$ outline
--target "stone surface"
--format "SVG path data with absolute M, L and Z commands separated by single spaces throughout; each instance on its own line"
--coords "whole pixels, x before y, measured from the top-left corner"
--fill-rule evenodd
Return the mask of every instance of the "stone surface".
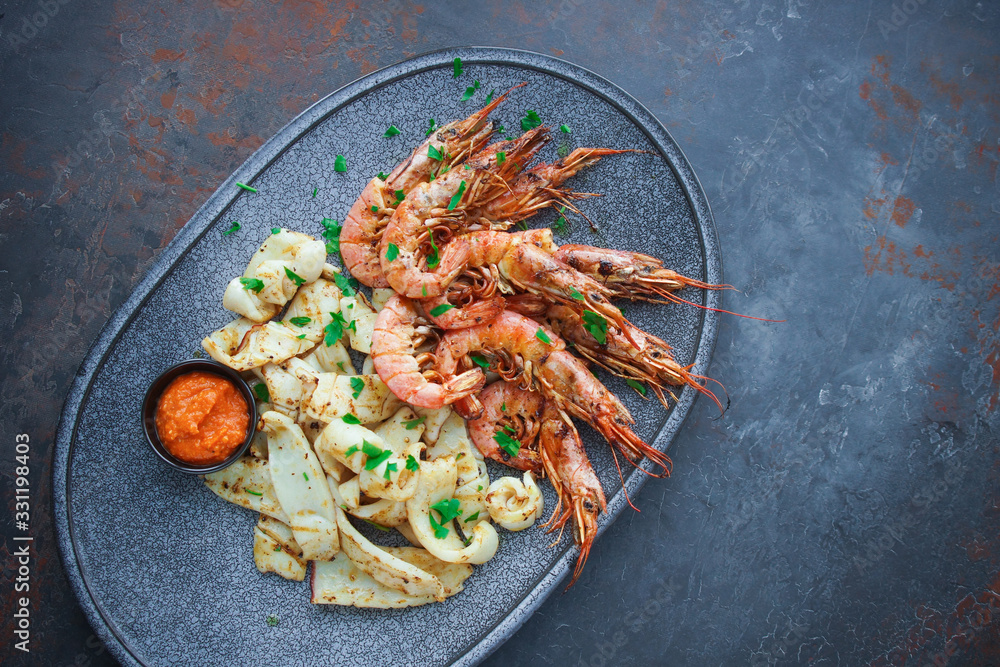
M 0 9 L 0 207 L 3 361 L 0 371 L 0 446 L 10 463 L 17 432 L 32 436 L 33 562 L 32 656 L 19 655 L 6 640 L 4 664 L 112 664 L 80 613 L 59 562 L 51 520 L 51 457 L 57 419 L 75 372 L 100 330 L 192 214 L 251 153 L 310 103 L 365 73 L 432 49 L 478 44 L 524 48 L 561 57 L 607 77 L 644 103 L 669 129 L 698 173 L 714 210 L 727 279 L 741 291 L 725 295 L 724 308 L 788 321 L 778 326 L 724 316 L 710 374 L 725 384 L 733 403 L 721 421 L 708 401 L 699 401 L 675 442 L 673 479 L 648 483 L 633 500 L 642 513 L 628 512 L 601 537 L 578 584 L 566 594 L 556 593 L 486 664 L 683 664 L 997 664 L 997 624 L 985 621 L 1000 592 L 996 459 L 1000 366 L 998 260 L 998 7 L 980 2 L 838 4 L 756 1 L 633 5 L 602 2 L 336 5 L 231 1 L 210 4 L 66 2 L 49 18 L 39 2 L 5 2 Z M 13 527 L 5 522 L 3 615 L 8 629 L 14 602 Z M 3 496 L 13 512 L 13 463 L 0 476 Z

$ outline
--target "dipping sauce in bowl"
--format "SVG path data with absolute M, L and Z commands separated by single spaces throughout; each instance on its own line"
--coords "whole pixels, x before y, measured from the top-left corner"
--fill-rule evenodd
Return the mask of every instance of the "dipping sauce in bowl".
M 142 422 L 146 437 L 155 453 L 163 460 L 177 469 L 190 474 L 204 474 L 225 468 L 244 455 L 254 437 L 257 416 L 253 393 L 239 373 L 214 361 L 191 359 L 167 369 L 149 386 L 142 404 Z
M 249 419 L 247 402 L 232 382 L 218 375 L 202 371 L 192 371 L 176 378 L 167 387 L 158 401 L 156 413 L 156 430 L 165 448 L 178 459 L 196 465 L 208 465 L 223 462 L 245 441 Z

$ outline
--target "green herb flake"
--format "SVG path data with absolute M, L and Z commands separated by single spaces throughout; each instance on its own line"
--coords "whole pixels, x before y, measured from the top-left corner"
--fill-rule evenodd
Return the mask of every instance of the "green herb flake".
M 303 472 L 303 477 L 305 481 L 309 481 L 309 478 L 307 473 Z
M 272 235 L 276 235 L 280 233 L 281 233 L 282 229 L 283 228 L 277 227 L 271 229 L 271 231 Z
M 240 182 L 237 182 L 236 185 L 240 188 L 246 191 L 253 193 L 259 193 L 258 189 L 244 184 Z
M 383 172 L 380 171 L 378 175 L 377 176 L 380 180 L 385 181 L 388 177 L 388 175 Z
M 379 207 L 375 205 L 372 205 L 370 208 L 371 212 L 374 213 L 378 213 L 379 211 Z
M 314 198 L 316 197 L 319 189 L 314 187 L 313 191 L 312 196 Z
M 541 120 L 536 111 L 528 110 L 524 118 L 520 120 L 522 131 L 528 131 L 541 125 Z
M 430 310 L 430 314 L 434 317 L 438 317 L 451 310 L 455 308 L 455 306 L 448 304 L 443 304 L 436 306 Z
M 253 388 L 253 392 L 256 398 L 261 401 L 266 403 L 270 401 L 270 397 L 268 388 L 266 384 L 262 382 L 254 385 Z
M 513 458 L 517 457 L 521 447 L 521 442 L 501 430 L 496 432 L 493 438 L 506 453 Z
M 347 171 L 346 158 L 342 155 L 338 154 L 335 159 L 334 168 L 335 172 L 342 172 L 342 173 Z
M 470 515 L 465 519 L 464 519 L 463 523 L 468 523 L 475 520 L 479 518 L 480 511 L 477 510 L 476 512 Z
M 231 226 L 221 234 L 224 236 L 227 236 L 241 229 L 241 224 L 237 221 L 232 221 Z
M 491 89 L 491 90 L 488 96 L 485 101 L 485 106 L 488 106 L 493 100 L 495 92 L 495 89 Z
M 460 186 L 458 190 L 452 197 L 447 208 L 448 212 L 454 210 L 460 201 L 466 189 L 466 181 L 462 179 Z
M 437 539 L 445 539 L 448 535 L 448 529 L 436 521 L 433 515 L 429 513 L 428 517 L 430 525 Z
M 506 405 L 505 401 L 504 401 L 501 406 L 501 411 L 506 413 L 507 409 Z
M 352 395 L 354 399 L 358 399 L 360 395 L 365 388 L 365 383 L 363 379 L 359 377 L 352 377 L 350 380 L 350 385 L 353 391 Z
M 560 129 L 563 133 L 570 134 L 571 130 L 569 126 L 565 124 L 560 125 Z
M 343 338 L 347 327 L 347 323 L 341 312 L 335 313 L 331 312 L 331 322 L 324 327 L 324 341 L 326 346 L 330 347 Z M 343 362 L 337 362 L 342 372 L 344 371 Z
M 397 245 L 389 242 L 385 255 L 386 261 L 394 261 L 398 257 L 399 253 L 399 249 Z
M 347 413 L 341 417 L 345 423 L 350 424 L 357 425 L 361 424 L 360 420 L 352 413 Z
M 496 154 L 496 161 L 498 167 L 504 164 L 506 160 L 506 151 L 498 151 Z
M 631 378 L 627 378 L 626 383 L 632 388 L 639 392 L 641 395 L 646 396 L 647 394 L 647 389 L 645 385 Z
M 369 457 L 363 469 L 370 471 L 375 469 L 389 458 L 393 453 L 391 449 L 382 450 L 376 446 L 363 440 L 363 446 L 362 451 Z
M 599 344 L 604 345 L 607 341 L 607 331 L 608 327 L 607 322 L 603 316 L 591 310 L 584 310 L 582 318 L 584 327 L 595 339 Z
M 559 231 L 562 231 L 566 228 L 567 220 L 564 215 L 565 209 L 564 205 L 560 210 L 560 216 L 552 226 L 552 229 Z
M 300 340 L 305 339 L 306 335 L 305 333 L 296 336 L 296 338 Z
M 266 617 L 266 622 L 269 627 L 275 627 L 279 624 L 279 620 L 277 616 L 272 614 Z
M 393 462 L 386 464 L 386 469 L 383 476 L 387 480 L 391 480 L 391 473 L 397 471 L 397 464 Z
M 294 317 L 289 320 L 291 324 L 298 327 L 302 327 L 308 324 L 312 321 L 310 317 L 302 316 L 300 317 Z
M 462 96 L 460 101 L 467 101 L 473 97 L 475 93 L 479 88 L 480 84 L 478 80 L 476 80 L 473 85 L 468 87 Z
M 430 232 L 430 241 L 432 252 L 428 255 L 427 260 L 428 268 L 433 269 L 437 267 L 440 263 L 439 250 L 435 242 L 433 232 Z M 423 287 L 424 292 L 424 296 L 426 296 L 426 286 Z
M 244 289 L 258 293 L 264 289 L 265 285 L 261 280 L 243 277 L 239 279 L 242 286 L 243 285 Z
M 535 334 L 536 338 L 549 345 L 553 344 L 551 337 L 540 327 Z
M 286 276 L 294 282 L 298 286 L 303 285 L 306 281 L 304 278 L 292 271 L 286 266 L 284 269 Z
M 391 124 L 384 134 L 383 137 L 390 138 L 396 136 L 400 134 L 400 130 L 393 124 Z
M 340 243 L 339 239 L 342 229 L 342 227 L 337 220 L 324 218 L 320 221 L 325 230 L 321 234 L 327 242 L 327 253 L 332 254 L 340 251 Z
M 409 420 L 402 422 L 406 430 L 413 430 L 417 428 L 421 424 L 425 422 L 427 416 L 423 416 L 413 420 Z
M 357 445 L 353 445 L 347 449 L 344 455 L 346 459 L 352 455 L 361 451 Z
M 438 512 L 441 518 L 440 523 L 444 525 L 456 518 L 461 514 L 460 503 L 459 499 L 451 498 L 452 499 L 442 500 L 430 506 L 430 509 Z
M 453 78 L 457 78 L 462 75 L 463 71 L 462 61 L 460 57 L 456 57 L 453 62 Z
M 398 206 L 405 198 L 405 194 L 403 190 L 399 189 L 400 190 L 395 190 L 394 194 L 397 200 L 394 202 L 394 207 Z
M 419 470 L 419 463 L 416 458 L 412 455 L 408 455 L 406 463 L 406 469 L 414 472 Z
M 262 497 L 263 493 L 255 491 L 252 491 L 248 489 L 245 489 L 246 493 L 260 497 Z
M 470 359 L 477 365 L 485 371 L 489 370 L 490 364 L 488 360 L 481 356 L 475 355 L 470 355 Z
M 438 129 L 435 121 L 432 117 L 429 121 L 429 127 L 426 132 L 424 136 L 429 136 Z
M 585 301 L 584 295 L 578 291 L 575 287 L 571 287 L 570 295 L 574 299 L 580 301 Z
M 425 285 L 422 285 L 422 296 L 427 297 L 428 293 Z
M 428 157 L 434 160 L 443 161 L 445 155 L 433 145 L 428 145 Z
M 334 282 L 341 290 L 346 297 L 355 297 L 357 284 L 350 278 L 342 273 L 334 273 Z
M 346 373 L 346 372 L 343 361 L 337 362 L 338 367 L 342 373 Z

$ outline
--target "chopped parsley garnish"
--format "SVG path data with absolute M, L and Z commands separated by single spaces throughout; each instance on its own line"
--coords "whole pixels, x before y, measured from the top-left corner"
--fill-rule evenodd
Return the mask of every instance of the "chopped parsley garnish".
M 307 281 L 303 278 L 291 270 L 286 266 L 284 269 L 286 276 L 294 282 L 297 286 L 301 286 Z
M 346 373 L 346 372 L 343 361 L 340 361 L 336 364 L 342 373 Z
M 332 321 L 324 327 L 325 343 L 327 347 L 331 346 L 342 339 L 348 326 L 346 320 L 341 313 L 335 313 L 331 312 Z M 338 365 L 343 372 L 343 362 L 338 362 Z
M 435 121 L 432 117 L 429 121 L 429 127 L 424 136 L 429 136 L 438 129 Z
M 427 259 L 428 268 L 433 269 L 437 267 L 440 263 L 439 250 L 435 242 L 433 232 L 430 232 L 430 242 L 432 250 Z M 424 292 L 424 296 L 426 296 L 426 286 L 423 287 Z
M 269 627 L 274 627 L 279 624 L 279 620 L 277 616 L 272 614 L 266 617 L 266 622 Z
M 591 310 L 584 310 L 582 318 L 584 327 L 595 339 L 599 344 L 604 345 L 607 341 L 607 322 L 603 316 Z
M 422 423 L 426 420 L 426 416 L 412 420 L 408 420 L 403 422 L 403 424 L 406 430 L 413 430 Z
M 473 85 L 468 87 L 467 88 L 460 101 L 467 101 L 473 97 L 475 93 L 480 87 L 480 82 L 477 80 L 475 80 Z
M 491 89 L 491 90 L 488 96 L 485 101 L 485 105 L 489 105 L 492 101 L 495 93 L 495 89 Z
M 493 438 L 505 452 L 513 458 L 518 456 L 521 446 L 520 441 L 512 437 L 503 431 L 502 430 L 496 432 Z
M 378 213 L 379 209 L 379 207 L 375 205 L 372 205 L 370 208 L 371 212 L 374 213 Z
M 384 181 L 388 178 L 388 175 L 383 172 L 380 171 L 377 177 L 381 180 Z
M 388 459 L 393 454 L 391 449 L 383 450 L 363 439 L 362 451 L 369 458 L 365 465 L 365 470 L 372 471 L 379 465 Z
M 383 136 L 387 138 L 396 136 L 400 134 L 400 130 L 393 124 L 391 124 L 384 134 Z
M 237 221 L 233 221 L 228 229 L 223 232 L 223 236 L 227 236 L 241 229 L 241 224 Z
M 313 198 L 315 198 L 318 192 L 318 188 L 316 188 L 314 187 L 312 195 Z
M 277 227 L 271 229 L 272 236 L 281 233 L 282 229 L 283 228 Z
M 370 525 L 379 530 L 385 532 L 389 532 L 390 528 L 383 526 L 368 519 L 361 517 L 357 517 L 366 523 L 370 524 Z
M 263 402 L 270 402 L 270 397 L 268 388 L 265 383 L 261 382 L 253 386 L 253 392 L 256 397 Z
M 430 310 L 430 314 L 434 317 L 438 317 L 451 310 L 455 308 L 455 306 L 448 304 L 443 304 L 436 306 Z
M 457 192 L 452 197 L 447 208 L 450 211 L 454 210 L 460 201 L 466 189 L 466 181 L 462 180 L 459 188 Z
M 641 395 L 646 396 L 647 394 L 647 389 L 645 385 L 631 378 L 627 378 L 626 383 L 632 388 L 639 392 Z
M 383 476 L 387 480 L 391 480 L 391 473 L 397 471 L 397 464 L 393 462 L 393 463 L 386 463 L 386 469 Z
M 453 78 L 458 78 L 463 72 L 462 61 L 460 57 L 456 57 L 453 62 Z
M 553 342 L 550 336 L 540 327 L 535 334 L 536 338 L 547 344 L 551 345 Z
M 501 411 L 504 412 L 507 410 L 505 401 L 504 401 L 501 406 Z
M 426 297 L 428 295 L 426 287 L 426 285 L 422 285 L 422 296 Z
M 309 481 L 309 477 L 308 477 L 307 473 L 303 472 L 303 477 L 305 481 Z
M 458 452 L 460 453 L 456 454 L 455 459 L 457 461 L 464 457 L 466 453 L 462 452 Z
M 504 164 L 506 160 L 506 151 L 498 151 L 496 155 L 496 161 L 498 167 Z
M 470 359 L 476 364 L 481 367 L 484 371 L 489 370 L 490 362 L 481 356 L 475 355 L 470 355 Z
M 262 291 L 265 286 L 263 282 L 258 279 L 241 277 L 240 280 L 241 285 L 243 285 L 244 289 L 253 291 L 255 293 Z
M 442 161 L 444 157 L 443 153 L 434 146 L 429 144 L 428 149 L 428 157 L 435 160 Z
M 405 466 L 407 470 L 414 471 L 419 471 L 419 463 L 416 458 L 412 455 L 408 455 L 407 461 Z
M 342 155 L 338 154 L 335 159 L 334 170 L 337 172 L 347 172 L 346 158 Z
M 294 317 L 289 320 L 291 324 L 298 327 L 302 327 L 311 322 L 311 317 L 301 316 L 303 317 Z
M 445 539 L 448 534 L 448 529 L 437 522 L 432 514 L 429 513 L 428 518 L 434 534 L 437 539 Z
M 585 301 L 584 295 L 578 291 L 575 287 L 571 287 L 570 294 L 573 299 L 580 301 Z
M 466 523 L 473 521 L 477 519 L 478 519 L 480 512 L 478 509 L 476 512 L 468 516 L 463 522 Z
M 528 230 L 528 226 L 526 221 L 523 220 L 518 223 L 517 222 L 517 227 L 523 231 L 527 231 Z
M 564 215 L 565 207 L 561 207 L 560 211 L 560 215 L 556 222 L 552 224 L 552 229 L 559 231 L 564 230 L 567 220 Z
M 430 509 L 438 512 L 441 518 L 440 522 L 443 526 L 461 514 L 460 503 L 458 499 L 452 498 L 447 500 L 442 500 L 430 506 Z
M 399 205 L 405 198 L 405 194 L 403 190 L 399 189 L 400 190 L 395 190 L 394 194 L 396 199 L 393 206 L 395 207 Z
M 262 497 L 263 493 L 255 491 L 252 491 L 248 489 L 245 489 L 246 493 L 257 496 Z
M 322 235 L 327 242 L 326 247 L 328 255 L 340 251 L 340 243 L 339 238 L 342 228 L 338 221 L 328 218 L 324 218 L 320 221 L 324 228 Z
M 541 125 L 541 120 L 538 114 L 532 110 L 528 110 L 524 118 L 521 119 L 521 127 L 523 131 L 528 131 Z
M 352 395 L 354 399 L 358 398 L 366 386 L 364 380 L 359 377 L 352 377 L 350 380 L 350 385 L 353 391 Z
M 563 133 L 570 134 L 571 130 L 569 126 L 565 124 L 560 125 L 560 129 Z
M 353 279 L 346 276 L 342 273 L 334 273 L 334 282 L 341 290 L 346 297 L 353 297 L 357 293 L 355 292 L 356 284 Z
M 244 184 L 240 182 L 237 182 L 236 185 L 240 188 L 249 192 L 254 193 L 259 193 L 258 189 Z
M 306 334 L 302 333 L 304 334 L 297 335 L 296 338 L 301 340 L 305 338 L 306 336 Z
M 353 445 L 348 448 L 344 454 L 345 458 L 352 456 L 352 455 L 361 451 L 357 445 Z
M 392 261 L 396 259 L 399 254 L 399 249 L 397 245 L 389 242 L 385 255 L 387 261 Z
M 341 417 L 345 423 L 350 424 L 357 425 L 361 424 L 360 420 L 352 413 L 347 413 Z

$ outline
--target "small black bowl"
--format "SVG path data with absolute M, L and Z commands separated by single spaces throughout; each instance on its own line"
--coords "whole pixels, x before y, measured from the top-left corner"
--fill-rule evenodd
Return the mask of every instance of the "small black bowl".
M 189 474 L 206 474 L 226 468 L 244 455 L 249 447 L 254 436 L 257 420 L 257 412 L 256 403 L 250 387 L 237 371 L 211 360 L 191 359 L 171 367 L 161 374 L 151 385 L 145 395 L 142 406 L 142 418 L 145 435 L 154 452 L 164 461 L 176 469 Z M 156 430 L 155 421 L 157 406 L 160 397 L 170 382 L 179 376 L 194 371 L 201 371 L 211 373 L 233 382 L 247 402 L 249 415 L 248 430 L 244 443 L 222 462 L 205 466 L 199 466 L 182 461 L 171 454 L 163 445 Z

